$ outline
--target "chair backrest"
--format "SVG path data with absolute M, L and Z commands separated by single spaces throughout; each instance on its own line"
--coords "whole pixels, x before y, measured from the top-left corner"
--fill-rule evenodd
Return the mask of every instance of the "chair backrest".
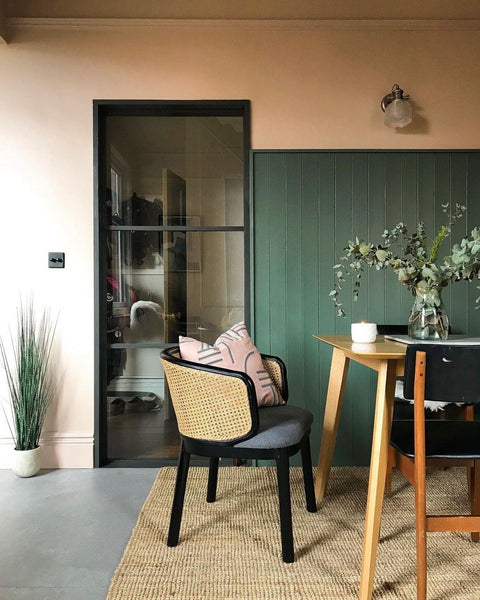
M 377 331 L 378 335 L 408 335 L 408 325 L 404 324 L 377 324 Z M 449 324 L 448 332 L 452 334 L 451 327 Z
M 396 325 L 381 324 L 377 325 L 377 335 L 408 335 L 408 325 Z
M 261 353 L 261 356 L 263 365 L 265 369 L 280 393 L 285 403 L 288 403 L 288 385 L 286 368 L 284 362 L 278 357 Z
M 189 438 L 215 443 L 230 444 L 246 439 L 255 433 L 258 428 L 258 410 L 254 385 L 249 377 L 235 372 L 181 360 L 178 346 L 164 350 L 161 354 L 161 360 L 169 388 L 180 434 Z
M 404 376 L 404 397 L 408 399 L 414 399 L 415 360 L 416 352 L 421 351 L 426 353 L 425 397 L 430 401 L 451 402 L 480 403 L 480 346 L 460 346 L 440 344 L 412 344 L 407 347 Z

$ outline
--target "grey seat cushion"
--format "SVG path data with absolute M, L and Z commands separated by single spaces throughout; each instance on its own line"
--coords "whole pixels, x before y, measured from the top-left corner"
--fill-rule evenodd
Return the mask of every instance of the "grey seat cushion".
M 253 437 L 245 441 L 238 443 L 233 447 L 244 448 L 267 449 L 286 447 L 299 443 L 305 434 L 310 428 L 313 421 L 313 416 L 311 412 L 302 408 L 287 405 L 259 408 L 259 429 L 257 434 Z

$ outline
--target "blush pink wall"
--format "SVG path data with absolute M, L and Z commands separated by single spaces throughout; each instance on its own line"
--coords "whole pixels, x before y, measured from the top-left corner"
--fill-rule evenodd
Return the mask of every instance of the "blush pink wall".
M 2 293 L 0 297 L 0 333 L 4 333 L 14 318 L 19 293 L 34 290 L 37 301 L 60 311 L 56 355 L 60 380 L 58 397 L 49 415 L 44 438 L 44 466 L 90 467 L 93 463 L 93 270 L 93 170 L 92 99 L 250 99 L 252 104 L 252 144 L 254 148 L 288 149 L 349 148 L 480 148 L 480 115 L 476 100 L 480 95 L 480 37 L 477 31 L 285 31 L 265 29 L 209 29 L 193 27 L 108 30 L 17 29 L 8 45 L 0 46 L 0 70 L 2 86 L 0 97 L 0 143 Z M 383 125 L 379 102 L 396 81 L 414 98 L 414 124 L 403 131 L 390 130 Z M 9 466 L 11 447 L 6 424 L 0 420 L 0 466 Z M 47 270 L 47 251 L 65 251 L 66 269 Z

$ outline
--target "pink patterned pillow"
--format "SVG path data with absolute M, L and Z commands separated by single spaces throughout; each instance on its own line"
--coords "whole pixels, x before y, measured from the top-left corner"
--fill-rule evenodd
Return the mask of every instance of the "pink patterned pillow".
M 180 351 L 182 358 L 189 361 L 247 373 L 252 379 L 254 383 L 257 397 L 258 406 L 273 406 L 285 403 L 268 373 L 264 368 L 260 354 L 254 345 L 248 333 L 244 322 L 240 322 L 218 337 L 214 346 L 189 337 L 179 336 Z

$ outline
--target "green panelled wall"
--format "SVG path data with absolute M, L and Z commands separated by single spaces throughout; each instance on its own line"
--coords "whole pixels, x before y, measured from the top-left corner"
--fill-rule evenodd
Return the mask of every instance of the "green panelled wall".
M 401 152 L 253 151 L 252 156 L 252 221 L 253 225 L 252 326 L 256 344 L 260 350 L 283 357 L 288 367 L 290 402 L 313 410 L 315 420 L 312 436 L 312 459 L 317 460 L 332 350 L 311 337 L 315 333 L 348 333 L 352 321 L 367 320 L 378 323 L 407 323 L 413 297 L 398 283 L 392 272 L 366 271 L 358 301 L 353 303 L 350 282 L 345 283 L 341 298 L 349 316 L 344 319 L 336 317 L 328 292 L 333 288 L 333 266 L 348 240 L 357 237 L 379 243 L 382 231 L 402 220 L 411 228 L 420 220 L 424 220 L 428 232 L 435 232 L 444 221 L 441 204 L 459 202 L 468 206 L 468 217 L 454 226 L 452 238 L 455 242 L 480 222 L 480 152 Z M 369 463 L 376 379 L 364 366 L 351 364 L 334 461 L 342 465 L 364 465 Z M 460 282 L 448 287 L 443 295 L 454 332 L 480 336 L 480 310 L 474 310 L 477 285 Z M 441 249 L 447 253 L 450 240 Z

